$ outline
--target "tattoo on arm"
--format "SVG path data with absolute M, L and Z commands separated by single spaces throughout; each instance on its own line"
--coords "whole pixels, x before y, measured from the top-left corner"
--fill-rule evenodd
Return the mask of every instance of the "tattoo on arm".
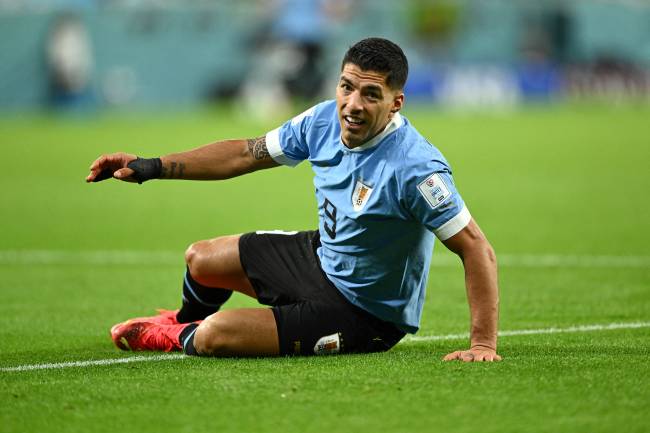
M 185 167 L 185 163 L 178 163 L 174 161 L 169 162 L 169 167 L 162 166 L 160 178 L 174 179 L 177 178 L 183 178 Z
M 260 160 L 269 158 L 270 156 L 266 143 L 266 139 L 265 136 L 253 139 L 247 139 L 248 149 L 251 154 L 256 160 Z

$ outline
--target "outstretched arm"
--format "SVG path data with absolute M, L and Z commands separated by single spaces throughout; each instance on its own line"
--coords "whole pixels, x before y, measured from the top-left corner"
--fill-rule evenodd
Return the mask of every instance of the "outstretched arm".
M 464 264 L 466 289 L 471 316 L 470 350 L 456 351 L 445 356 L 443 360 L 482 361 L 498 361 L 502 359 L 497 353 L 497 337 L 499 292 L 497 278 L 497 263 L 494 251 L 475 221 L 471 219 L 468 225 L 459 232 L 443 242 L 449 249 L 459 255 Z
M 279 165 L 270 157 L 266 144 L 265 136 L 246 140 L 229 140 L 212 143 L 184 152 L 169 154 L 160 158 L 161 165 L 156 170 L 156 178 L 167 179 L 216 180 L 230 178 L 261 169 L 273 167 Z M 90 167 L 90 174 L 86 177 L 86 182 L 96 182 L 111 177 L 125 181 L 134 182 L 138 180 L 133 177 L 134 170 L 127 166 L 137 159 L 136 155 L 119 152 L 99 157 Z

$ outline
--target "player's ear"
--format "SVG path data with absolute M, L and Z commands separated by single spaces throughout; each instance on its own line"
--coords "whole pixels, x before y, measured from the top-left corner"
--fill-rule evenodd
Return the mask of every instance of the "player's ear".
M 396 113 L 402 109 L 404 102 L 404 95 L 401 91 L 397 93 L 396 94 L 393 99 L 393 106 L 391 109 L 391 113 Z

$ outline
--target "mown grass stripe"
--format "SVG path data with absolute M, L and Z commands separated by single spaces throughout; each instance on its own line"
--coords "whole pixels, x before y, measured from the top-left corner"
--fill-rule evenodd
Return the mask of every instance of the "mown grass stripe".
M 109 250 L 66 251 L 62 250 L 0 250 L 0 265 L 136 265 L 177 266 L 183 264 L 184 256 L 183 251 Z M 503 253 L 498 255 L 499 265 L 503 267 L 548 268 L 650 268 L 650 256 L 583 255 L 569 254 L 511 254 Z M 432 263 L 433 267 L 446 267 L 459 265 L 459 260 L 456 256 L 448 254 L 435 254 Z
M 103 366 L 108 365 L 123 364 L 135 362 L 148 362 L 174 360 L 182 359 L 186 356 L 182 354 L 163 354 L 165 355 L 142 356 L 96 360 L 64 362 L 58 363 L 36 364 L 32 364 L 0 368 L 0 372 L 20 372 L 38 370 L 57 369 L 78 367 Z M 616 323 L 572 326 L 564 328 L 559 328 L 555 327 L 538 329 L 502 331 L 499 334 L 500 337 L 529 335 L 588 332 L 594 332 L 610 330 L 631 329 L 645 328 L 650 327 L 650 322 L 635 322 L 631 323 Z M 465 339 L 470 337 L 468 333 L 457 334 L 422 336 L 409 336 L 405 337 L 402 343 L 410 343 L 432 341 Z
M 13 265 L 32 265 L 36 264 L 49 265 L 174 265 L 183 264 L 184 256 L 182 251 L 175 252 L 169 251 L 121 250 L 96 250 L 76 251 L 54 250 L 2 250 L 0 254 L 0 264 Z

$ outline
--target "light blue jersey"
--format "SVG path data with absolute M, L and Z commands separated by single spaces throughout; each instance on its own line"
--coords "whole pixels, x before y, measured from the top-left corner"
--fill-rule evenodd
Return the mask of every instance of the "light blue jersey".
M 321 246 L 317 251 L 323 270 L 331 281 L 350 302 L 382 319 L 393 323 L 406 332 L 415 333 L 419 327 L 435 236 L 442 240 L 448 239 L 469 224 L 470 215 L 453 182 L 449 165 L 440 152 L 418 133 L 404 117 L 397 112 L 384 131 L 360 147 L 349 149 L 342 143 L 335 101 L 327 101 L 315 106 L 266 135 L 267 147 L 273 159 L 280 164 L 294 166 L 304 159 L 312 164 L 319 214 L 319 227 Z

